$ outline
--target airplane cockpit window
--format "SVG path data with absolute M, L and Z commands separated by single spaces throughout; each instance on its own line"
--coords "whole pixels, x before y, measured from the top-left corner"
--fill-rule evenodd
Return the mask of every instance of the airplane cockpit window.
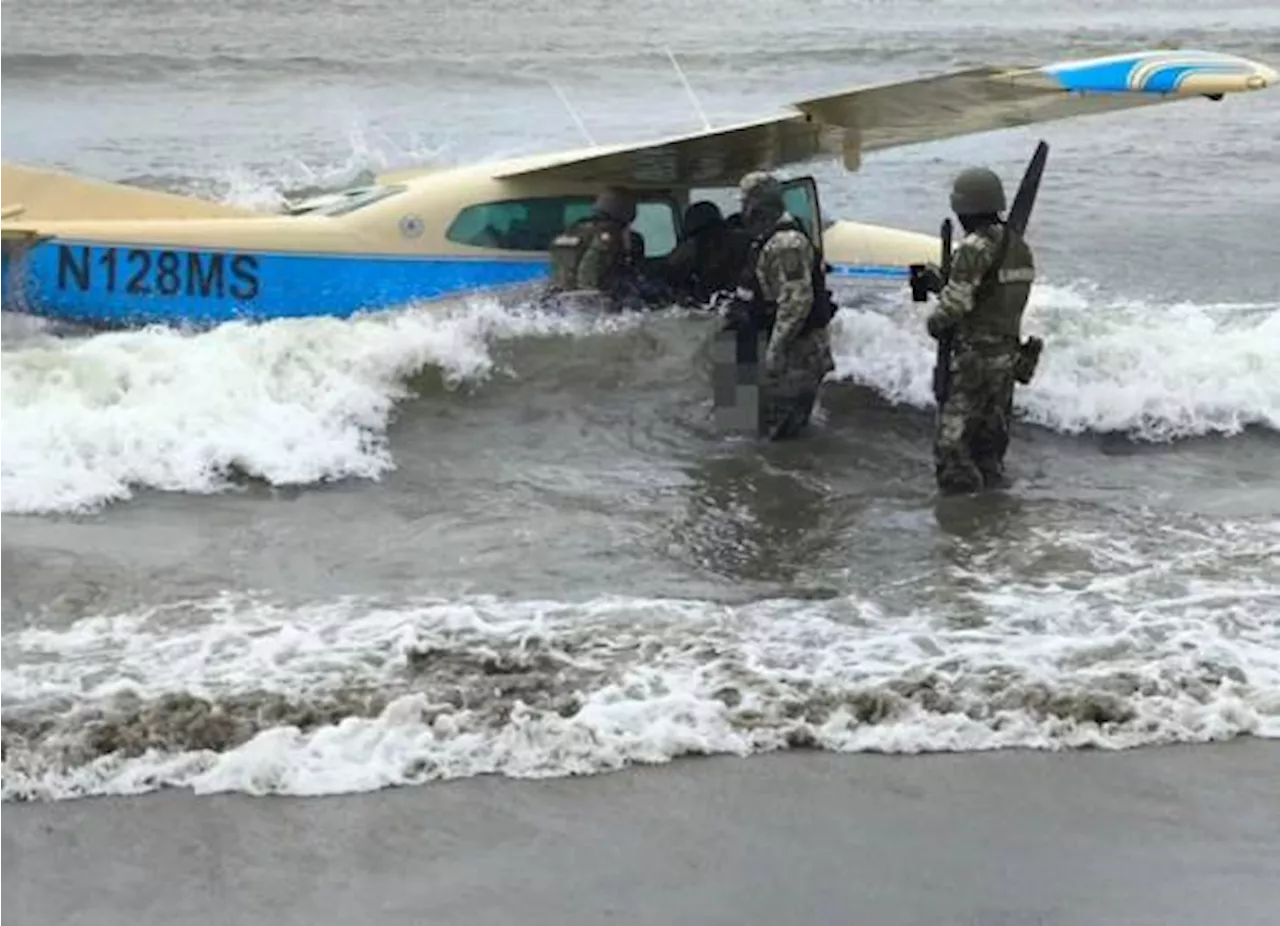
M 480 247 L 521 251 L 546 251 L 552 240 L 565 228 L 589 214 L 593 200 L 590 196 L 502 201 L 468 206 L 459 213 L 445 233 L 446 239 L 461 244 Z
M 447 239 L 456 243 L 480 247 L 530 252 L 547 251 L 553 239 L 565 229 L 590 214 L 594 201 L 594 195 L 502 201 L 468 206 L 459 213 L 444 235 Z M 644 237 L 647 257 L 661 256 L 671 252 L 676 242 L 675 209 L 665 199 L 639 202 L 633 228 Z

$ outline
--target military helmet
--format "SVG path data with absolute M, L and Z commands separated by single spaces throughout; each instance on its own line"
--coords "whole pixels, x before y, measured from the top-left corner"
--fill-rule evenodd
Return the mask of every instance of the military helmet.
M 710 227 L 720 224 L 724 221 L 722 213 L 718 206 L 712 202 L 704 200 L 691 204 L 685 212 L 683 220 L 684 231 L 687 236 L 692 236 Z
M 609 188 L 600 194 L 595 201 L 594 209 L 597 213 L 612 218 L 625 225 L 634 221 L 636 214 L 636 204 L 634 196 L 623 190 L 616 188 Z
M 770 221 L 786 212 L 781 185 L 777 178 L 768 172 L 754 171 L 745 175 L 740 182 L 739 187 L 741 198 L 741 212 L 749 225 L 762 220 Z
M 980 215 L 1001 213 L 1006 209 L 1006 201 L 1003 186 L 998 176 L 988 168 L 972 167 L 961 172 L 954 180 L 950 199 L 953 211 L 958 215 Z

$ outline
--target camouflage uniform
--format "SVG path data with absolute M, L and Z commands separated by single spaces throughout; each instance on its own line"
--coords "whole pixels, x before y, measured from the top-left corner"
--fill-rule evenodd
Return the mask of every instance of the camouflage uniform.
M 628 226 L 635 216 L 635 203 L 631 198 L 616 191 L 609 191 L 601 195 L 591 215 L 577 223 L 555 238 L 550 247 L 551 275 L 548 293 L 553 294 L 581 291 L 599 291 L 617 307 L 630 295 L 630 289 L 643 255 L 643 239 Z
M 818 291 L 814 282 L 821 283 L 821 271 L 813 244 L 797 223 L 783 210 L 780 186 L 772 176 L 757 171 L 742 178 L 743 213 L 753 230 L 763 227 L 762 241 L 747 281 L 767 313 L 765 328 L 770 329 L 764 356 L 764 374 L 761 385 L 761 429 L 771 440 L 793 436 L 808 423 L 825 375 L 834 369 L 827 319 L 816 325 L 807 325 L 819 299 L 829 298 L 824 288 Z
M 1015 382 L 1023 380 L 1020 327 L 1035 272 L 1033 254 L 1021 236 L 1000 222 L 994 213 L 1003 210 L 1003 194 L 990 193 L 1000 209 L 991 209 L 986 222 L 968 222 L 974 229 L 959 243 L 949 279 L 939 293 L 939 306 L 929 319 L 929 332 L 936 337 L 946 331 L 953 332 L 949 390 L 939 410 L 934 450 L 937 483 L 944 492 L 967 492 L 1004 485 L 1003 460 L 1008 447 Z

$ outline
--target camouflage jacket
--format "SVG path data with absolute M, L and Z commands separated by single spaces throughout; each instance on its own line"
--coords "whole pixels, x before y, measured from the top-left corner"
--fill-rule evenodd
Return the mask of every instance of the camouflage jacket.
M 1004 227 L 996 225 L 979 229 L 966 235 L 956 250 L 949 279 L 940 292 L 936 315 L 955 326 L 960 339 L 973 345 L 1016 346 L 1019 336 L 1021 321 L 1034 276 L 1034 261 L 1030 250 L 1020 236 Z
M 631 257 L 629 250 L 630 240 L 628 232 L 612 223 L 600 221 L 593 224 L 577 268 L 577 287 L 583 289 L 597 289 L 609 292 L 616 290 L 624 281 L 630 269 Z
M 803 232 L 792 229 L 783 229 L 774 233 L 761 248 L 755 270 L 762 297 L 768 302 L 777 306 L 766 356 L 776 363 L 795 341 L 814 304 L 813 268 L 816 257 L 813 247 Z

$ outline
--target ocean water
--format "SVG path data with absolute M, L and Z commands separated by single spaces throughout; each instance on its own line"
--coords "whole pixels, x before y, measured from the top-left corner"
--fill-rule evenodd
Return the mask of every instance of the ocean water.
M 152 330 L 85 336 L 5 313 L 0 417 L 3 529 L 3 799 L 55 799 L 179 786 L 205 792 L 329 794 L 488 773 L 536 777 L 590 773 L 700 753 L 1122 748 L 1280 734 L 1280 276 L 1273 228 L 1280 191 L 1280 93 L 1270 92 L 993 133 L 877 154 L 855 174 L 818 166 L 825 213 L 929 232 L 943 216 L 951 174 L 976 160 L 1015 180 L 1038 137 L 1053 147 L 1030 235 L 1042 273 L 1026 321 L 1048 344 L 1036 382 L 1018 393 L 1010 492 L 939 501 L 931 477 L 930 347 L 922 309 L 897 290 L 843 288 L 834 334 L 838 367 L 809 438 L 783 447 L 724 440 L 710 427 L 709 388 L 697 359 L 708 321 L 685 311 L 599 320 L 505 310 L 483 300 L 398 310 L 375 318 L 230 325 L 198 335 Z M 1280 63 L 1280 13 L 1271 4 L 1170 2 L 1136 11 L 1096 2 L 788 2 L 770 5 L 546 3 L 272 5 L 5 0 L 3 157 L 269 208 L 305 190 L 328 189 L 384 168 L 485 158 L 580 144 L 576 125 L 546 81 L 558 83 L 599 141 L 684 130 L 700 123 L 664 53 L 673 50 L 714 122 L 755 115 L 814 92 L 980 63 L 1036 63 L 1177 42 Z

